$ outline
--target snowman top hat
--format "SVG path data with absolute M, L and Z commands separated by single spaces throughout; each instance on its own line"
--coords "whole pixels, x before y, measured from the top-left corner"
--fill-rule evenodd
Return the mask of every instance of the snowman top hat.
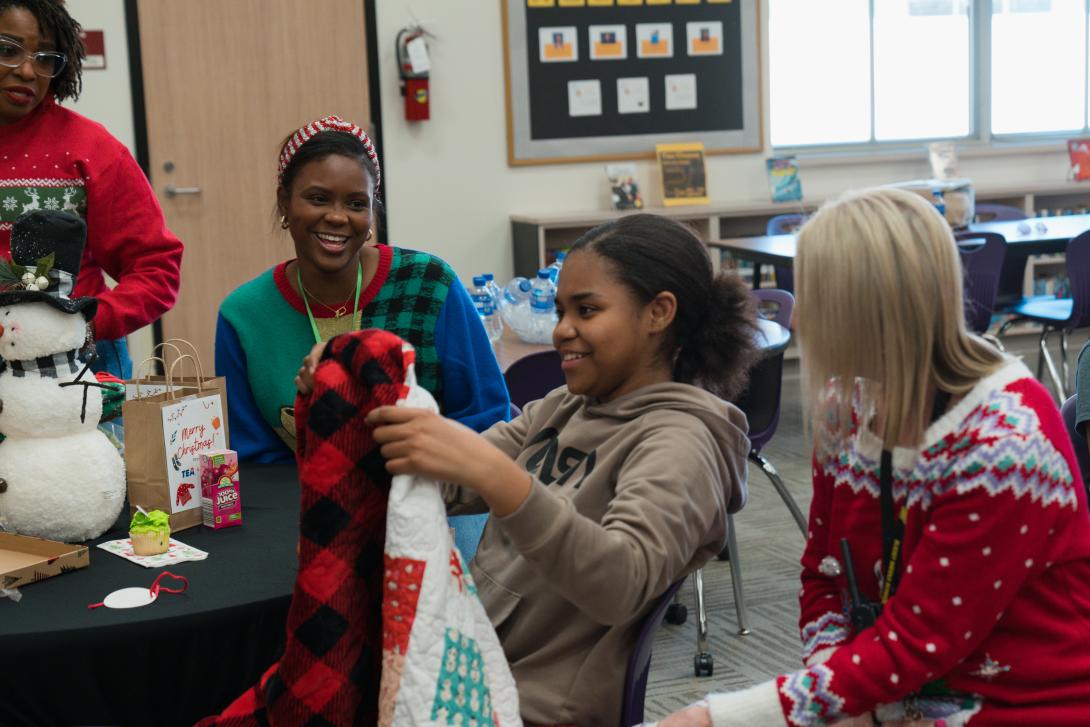
M 44 302 L 66 313 L 82 313 L 86 320 L 93 319 L 97 306 L 97 299 L 93 297 L 70 297 L 79 273 L 81 260 L 86 238 L 86 225 L 80 217 L 66 212 L 42 210 L 25 213 L 15 220 L 11 236 L 11 262 L 0 260 L 0 306 L 34 302 Z

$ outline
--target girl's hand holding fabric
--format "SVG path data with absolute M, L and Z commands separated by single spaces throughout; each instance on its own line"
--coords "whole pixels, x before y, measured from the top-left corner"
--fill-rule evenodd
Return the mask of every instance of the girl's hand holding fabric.
M 457 483 L 478 493 L 486 501 L 494 516 L 503 517 L 517 510 L 528 496 L 531 488 L 531 476 L 506 455 L 468 427 L 424 409 L 386 406 L 375 409 L 367 417 L 368 423 L 375 427 L 374 435 L 390 473 L 420 475 L 442 482 Z
M 295 378 L 295 384 L 299 394 L 305 396 L 309 394 L 314 388 L 314 373 L 326 346 L 326 342 L 320 342 L 313 346 L 310 353 L 305 357 L 302 365 L 301 365 Z

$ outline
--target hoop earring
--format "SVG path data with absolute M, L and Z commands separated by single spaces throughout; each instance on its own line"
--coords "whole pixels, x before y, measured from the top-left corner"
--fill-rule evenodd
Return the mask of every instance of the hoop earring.
M 365 241 L 370 241 L 373 235 L 373 230 L 369 229 L 367 234 L 365 238 Z
M 288 229 L 289 223 L 285 216 L 281 215 L 280 219 L 280 223 L 281 229 Z

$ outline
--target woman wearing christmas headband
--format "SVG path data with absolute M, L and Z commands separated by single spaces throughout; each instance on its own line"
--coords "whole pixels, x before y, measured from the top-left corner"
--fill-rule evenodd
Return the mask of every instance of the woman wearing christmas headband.
M 374 209 L 379 200 L 382 178 L 378 156 L 368 135 L 357 126 L 332 115 L 313 121 L 289 135 L 280 149 L 277 201 L 280 226 L 291 234 L 296 258 L 283 262 L 232 292 L 222 304 L 217 325 L 216 372 L 227 377 L 233 444 L 241 459 L 258 462 L 293 461 L 295 376 L 300 363 L 315 343 L 346 331 L 379 327 L 397 334 L 415 347 L 419 383 L 433 394 L 447 415 L 480 432 L 509 415 L 509 401 L 502 375 L 471 299 L 450 267 L 435 255 L 376 243 Z M 475 545 L 479 530 L 459 528 L 460 546 Z
M 93 368 L 127 378 L 132 373 L 125 336 L 159 318 L 174 305 L 178 292 L 183 244 L 166 228 L 161 209 L 147 180 L 125 146 L 100 125 L 57 103 L 80 96 L 83 51 L 79 26 L 60 0 L 0 0 L 0 161 L 0 256 L 8 257 L 12 225 L 19 215 L 34 210 L 62 210 L 83 216 L 87 227 L 87 241 L 74 296 L 94 296 L 98 301 L 94 324 L 99 358 Z M 105 274 L 118 281 L 113 290 L 106 285 Z

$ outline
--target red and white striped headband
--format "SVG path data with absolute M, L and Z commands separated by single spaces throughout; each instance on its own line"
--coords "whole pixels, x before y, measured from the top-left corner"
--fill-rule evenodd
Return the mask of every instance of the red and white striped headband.
M 336 131 L 351 134 L 361 141 L 369 158 L 373 163 L 375 171 L 375 191 L 379 189 L 381 182 L 381 169 L 377 153 L 372 141 L 365 131 L 353 123 L 346 121 L 335 115 L 329 115 L 311 122 L 297 130 L 289 139 L 281 151 L 278 172 L 278 181 L 282 181 L 283 174 L 298 150 L 310 139 L 317 134 L 324 131 Z

